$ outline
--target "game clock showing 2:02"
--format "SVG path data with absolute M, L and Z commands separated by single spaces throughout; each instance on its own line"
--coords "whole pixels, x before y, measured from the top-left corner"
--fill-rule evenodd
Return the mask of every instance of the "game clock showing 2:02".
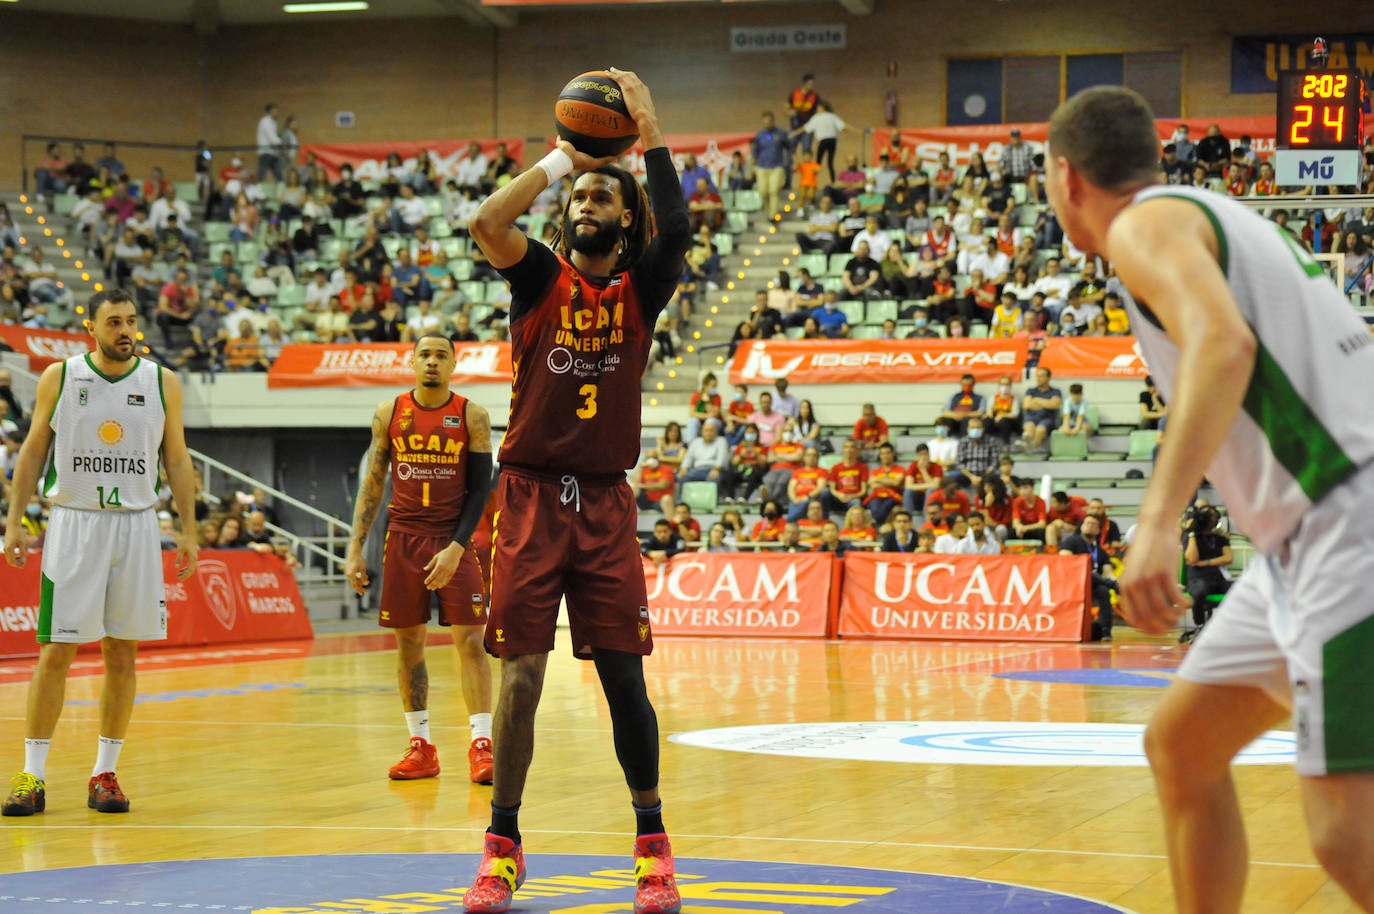
M 1326 150 L 1361 149 L 1363 139 L 1365 86 L 1361 72 L 1356 69 L 1285 71 L 1278 73 L 1277 147 L 1281 149 L 1302 150 Z

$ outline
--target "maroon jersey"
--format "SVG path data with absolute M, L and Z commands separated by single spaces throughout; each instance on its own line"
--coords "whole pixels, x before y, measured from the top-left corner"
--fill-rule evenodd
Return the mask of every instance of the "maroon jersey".
M 428 408 L 415 403 L 413 392 L 407 391 L 396 398 L 388 431 L 391 449 L 392 498 L 389 507 L 389 529 L 422 536 L 450 536 L 454 530 L 466 495 L 466 453 L 468 445 L 468 431 L 465 419 L 467 399 L 451 392 L 449 400 L 440 407 Z
M 583 276 L 563 258 L 555 258 L 557 266 L 551 282 L 518 316 L 512 311 L 511 331 L 513 374 L 510 417 L 500 452 L 500 463 L 578 475 L 608 475 L 622 473 L 635 465 L 639 456 L 641 428 L 641 382 L 651 341 L 637 269 L 615 274 L 602 286 Z M 663 302 L 646 303 L 657 313 Z M 545 249 L 535 256 L 552 254 Z

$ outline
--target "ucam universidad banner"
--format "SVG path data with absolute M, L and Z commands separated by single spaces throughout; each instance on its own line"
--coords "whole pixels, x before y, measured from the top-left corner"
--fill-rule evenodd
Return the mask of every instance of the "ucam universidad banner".
M 652 628 L 655 635 L 710 635 L 796 637 L 823 637 L 827 636 L 835 567 L 830 553 L 733 553 L 682 553 L 659 566 L 646 558 L 643 563 Z
M 966 555 L 849 552 L 845 557 L 838 626 L 839 637 L 857 637 L 1021 641 L 1083 641 L 1090 629 L 1090 566 L 1085 556 L 1033 555 L 974 556 Z

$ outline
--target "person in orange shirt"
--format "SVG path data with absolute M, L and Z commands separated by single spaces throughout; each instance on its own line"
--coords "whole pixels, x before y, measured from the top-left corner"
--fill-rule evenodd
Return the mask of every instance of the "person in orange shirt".
M 800 542 L 809 545 L 820 543 L 823 525 L 829 522 L 823 506 L 819 501 L 811 501 L 808 506 L 806 515 L 796 522 L 800 533 Z
M 985 428 L 988 434 L 997 437 L 1009 445 L 1011 441 L 1018 437 L 1022 429 L 1022 424 L 1018 416 L 1018 399 L 1012 392 L 1012 378 L 1007 374 L 999 379 L 997 391 L 989 400 L 985 416 Z
M 772 462 L 762 481 L 761 498 L 780 498 L 787 493 L 788 485 L 793 474 L 802 464 L 805 450 L 805 446 L 796 440 L 793 420 L 789 420 L 780 435 L 779 439 L 769 451 L 769 457 Z
M 1087 514 L 1088 502 L 1083 496 L 1071 495 L 1063 491 L 1053 492 L 1046 513 L 1047 525 L 1045 538 L 1047 545 L 1056 545 L 1064 537 L 1076 532 L 1083 519 Z
M 890 511 L 902 502 L 906 481 L 906 470 L 895 461 L 895 447 L 890 443 L 883 443 L 878 450 L 878 465 L 869 472 L 869 490 L 864 503 L 872 514 L 875 523 L 880 526 L 884 525 Z
M 1012 502 L 1012 528 L 1015 538 L 1047 541 L 1047 510 L 1044 500 L 1035 494 L 1033 481 L 1028 479 L 1020 481 L 1019 494 Z
M 959 488 L 958 481 L 952 476 L 942 476 L 938 487 L 929 493 L 926 499 L 926 512 L 928 516 L 931 506 L 939 504 L 945 515 L 954 514 L 967 515 L 971 508 L 968 496 Z
M 788 520 L 798 520 L 807 513 L 809 503 L 813 500 L 821 500 L 824 506 L 824 495 L 829 492 L 830 480 L 828 471 L 819 467 L 819 452 L 817 448 L 807 447 L 803 454 L 802 466 L 793 471 L 787 486 Z
M 847 439 L 842 446 L 842 461 L 834 465 L 830 471 L 830 488 L 820 496 L 828 511 L 842 512 L 854 505 L 862 505 L 864 497 L 868 494 L 868 466 L 859 458 L 859 444 L 853 439 Z
M 643 510 L 653 510 L 663 508 L 662 499 L 673 491 L 676 482 L 673 467 L 660 461 L 658 451 L 649 448 L 639 468 L 638 479 L 632 481 L 631 486 L 635 492 L 637 505 Z
M 821 165 L 816 161 L 810 149 L 804 148 L 800 154 L 800 158 L 794 169 L 797 175 L 797 184 L 799 195 L 799 205 L 803 213 L 813 204 L 817 194 Z
M 749 539 L 753 542 L 780 542 L 787 522 L 782 513 L 779 503 L 773 500 L 769 500 L 763 504 L 760 520 L 756 522 L 752 529 Z
M 725 427 L 725 438 L 732 447 L 739 444 L 743 437 L 745 427 L 754 411 L 754 405 L 749 401 L 747 386 L 741 384 L 735 386 L 735 391 L 732 398 L 727 407 L 724 415 Z
M 857 443 L 860 454 L 865 461 L 874 459 L 880 446 L 890 441 L 888 423 L 877 414 L 873 403 L 864 403 L 862 409 L 862 417 L 856 421 L 853 431 L 853 440 Z
M 872 543 L 878 541 L 878 534 L 872 522 L 866 509 L 860 506 L 856 506 L 849 509 L 845 514 L 844 525 L 840 532 L 840 538 L 849 542 Z

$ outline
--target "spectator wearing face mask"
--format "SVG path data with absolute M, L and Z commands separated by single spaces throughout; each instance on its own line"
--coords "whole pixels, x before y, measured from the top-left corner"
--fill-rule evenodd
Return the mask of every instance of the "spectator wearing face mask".
M 748 391 L 746 385 L 741 384 L 735 386 L 734 393 L 730 402 L 726 405 L 723 417 L 725 424 L 725 435 L 727 442 L 733 447 L 741 442 L 745 427 L 749 423 L 749 418 L 755 411 L 754 405 L 748 400 Z
M 989 399 L 984 417 L 985 434 L 996 438 L 1008 445 L 1019 435 L 1022 429 L 1022 424 L 1019 417 L 1018 400 L 1012 392 L 1012 377 L 1005 375 L 999 379 L 997 392 Z
M 754 542 L 780 542 L 787 522 L 784 517 L 778 502 L 770 499 L 763 504 L 760 520 L 756 522 L 752 529 L 750 539 Z
M 997 464 L 1003 449 L 1001 442 L 985 434 L 984 425 L 980 415 L 970 415 L 967 423 L 965 436 L 958 442 L 952 477 L 962 485 L 978 489 L 984 477 L 996 472 Z
M 954 420 L 942 417 L 935 423 L 935 437 L 926 442 L 929 452 L 931 463 L 939 465 L 944 470 L 949 470 L 954 466 L 957 457 L 958 439 L 951 434 L 955 424 Z
M 828 338 L 848 338 L 850 330 L 845 313 L 838 308 L 838 294 L 833 290 L 826 290 L 822 305 L 812 310 L 811 316 L 816 322 L 821 333 Z
M 638 470 L 636 479 L 630 484 L 635 492 L 637 505 L 643 510 L 660 510 L 662 498 L 673 492 L 676 483 L 675 474 L 672 467 L 661 462 L 657 450 L 651 449 L 646 452 Z
M 718 482 L 718 500 L 727 504 L 747 502 L 762 483 L 764 475 L 768 469 L 768 448 L 760 443 L 760 429 L 752 422 L 745 426 L 742 441 L 734 449 L 729 463 L 724 469 Z
M 764 475 L 761 486 L 762 498 L 782 498 L 787 491 L 789 483 L 795 470 L 801 467 L 806 447 L 797 438 L 793 422 L 789 420 L 782 430 L 778 440 L 769 451 L 770 466 Z
M 774 408 L 771 394 L 765 391 L 759 395 L 759 405 L 757 410 L 749 416 L 749 423 L 756 426 L 759 434 L 759 444 L 765 447 L 770 447 L 777 441 L 786 422 L 788 417 Z
M 951 396 L 940 417 L 955 423 L 950 430 L 956 434 L 962 434 L 968 419 L 972 416 L 982 414 L 986 407 L 985 398 L 980 394 L 975 392 L 975 377 L 971 374 L 966 374 L 961 377 L 960 390 Z

